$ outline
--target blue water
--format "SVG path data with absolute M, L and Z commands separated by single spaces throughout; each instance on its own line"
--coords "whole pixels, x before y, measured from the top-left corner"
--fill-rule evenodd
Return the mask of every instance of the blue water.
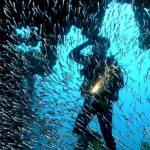
M 145 128 L 147 129 L 150 135 L 150 115 L 149 111 L 150 103 L 147 99 L 149 97 L 150 89 L 147 85 L 150 85 L 150 51 L 144 51 L 139 48 L 138 45 L 139 30 L 134 18 L 134 14 L 131 5 L 124 4 L 110 3 L 104 17 L 102 29 L 99 35 L 109 38 L 111 42 L 111 46 L 108 51 L 108 55 L 113 54 L 118 61 L 122 68 L 126 85 L 120 92 L 118 102 L 115 102 L 113 108 L 114 113 L 113 118 L 113 134 L 117 142 L 117 149 L 119 150 L 123 149 L 128 150 L 140 150 L 140 145 L 142 140 L 150 142 L 150 136 L 144 139 Z M 82 83 L 84 78 L 80 76 L 79 71 L 82 67 L 82 66 L 69 59 L 68 56 L 69 52 L 75 47 L 87 40 L 81 33 L 81 30 L 72 26 L 69 33 L 65 38 L 64 44 L 57 45 L 57 53 L 58 59 L 54 68 L 55 73 L 45 77 L 36 76 L 37 79 L 35 85 L 35 95 L 40 96 L 40 92 L 42 92 L 46 95 L 40 98 L 35 97 L 33 108 L 36 112 L 37 120 L 45 120 L 50 125 L 49 130 L 53 129 L 51 133 L 43 132 L 39 129 L 44 127 L 40 123 L 41 127 L 36 123 L 31 126 L 35 132 L 33 138 L 37 139 L 37 142 L 33 142 L 32 145 L 36 150 L 43 146 L 42 150 L 51 149 L 68 149 L 73 150 L 73 146 L 77 139 L 77 138 L 72 135 L 72 129 L 77 115 L 81 108 L 84 101 L 84 97 L 81 97 L 79 88 Z M 23 51 L 25 53 L 33 51 L 37 54 L 37 58 L 41 54 L 40 47 L 40 40 L 35 47 L 28 46 L 23 43 L 17 46 L 19 51 Z M 100 133 L 101 133 L 96 116 L 94 117 L 89 126 Z M 18 34 L 20 34 L 22 38 L 28 38 L 30 32 L 24 28 L 21 30 L 17 30 Z M 82 51 L 86 55 L 91 54 L 91 45 Z M 149 79 L 145 79 L 147 73 Z M 53 118 L 54 122 L 49 123 Z M 139 63 L 142 59 L 143 63 Z M 63 92 L 64 88 L 67 92 Z M 43 144 L 41 147 L 40 143 Z

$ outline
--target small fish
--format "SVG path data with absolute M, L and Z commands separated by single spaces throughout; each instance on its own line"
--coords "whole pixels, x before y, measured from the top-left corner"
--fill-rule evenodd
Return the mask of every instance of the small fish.
M 125 137 L 122 132 L 118 131 L 120 136 L 125 140 Z
M 5 15 L 9 18 L 12 18 L 10 17 L 11 13 L 10 10 L 5 7 L 4 10 Z
M 143 98 L 137 98 L 137 100 L 141 103 L 139 104 L 143 104 L 142 99 Z
M 124 103 L 123 101 L 121 105 L 119 105 L 120 110 L 122 110 L 122 108 L 124 104 Z
M 145 90 L 145 96 L 147 93 L 148 87 L 146 87 Z

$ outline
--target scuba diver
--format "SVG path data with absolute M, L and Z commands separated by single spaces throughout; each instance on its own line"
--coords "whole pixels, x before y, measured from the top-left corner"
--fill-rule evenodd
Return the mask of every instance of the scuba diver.
M 105 140 L 107 148 L 111 150 L 115 150 L 116 148 L 116 144 L 114 138 L 112 134 L 112 122 L 113 106 L 113 102 L 118 100 L 118 96 L 119 90 L 123 87 L 124 83 L 122 73 L 117 61 L 114 58 L 114 56 L 106 57 L 106 51 L 110 46 L 110 44 L 108 40 L 102 37 L 97 37 L 86 42 L 75 48 L 70 52 L 69 57 L 78 63 L 82 64 L 85 67 L 80 71 L 81 75 L 84 75 L 84 79 L 83 83 L 80 88 L 81 92 L 81 95 L 84 96 L 85 100 L 82 110 L 78 115 L 73 129 L 73 133 L 76 135 L 81 135 L 81 136 L 90 134 L 90 130 L 86 129 L 87 126 L 95 114 L 96 116 L 97 114 L 98 120 L 100 125 L 104 140 Z M 81 50 L 87 46 L 89 45 L 93 45 L 92 51 L 94 55 L 87 56 L 82 55 L 84 54 L 80 54 Z

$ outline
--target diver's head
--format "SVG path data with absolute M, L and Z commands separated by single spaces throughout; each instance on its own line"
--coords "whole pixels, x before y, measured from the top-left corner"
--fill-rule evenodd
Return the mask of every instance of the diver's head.
M 109 39 L 102 37 L 97 36 L 99 37 L 95 38 L 94 37 L 92 44 L 93 42 L 93 48 L 92 49 L 93 55 L 99 55 L 101 57 L 106 57 L 106 53 L 110 46 L 110 43 Z

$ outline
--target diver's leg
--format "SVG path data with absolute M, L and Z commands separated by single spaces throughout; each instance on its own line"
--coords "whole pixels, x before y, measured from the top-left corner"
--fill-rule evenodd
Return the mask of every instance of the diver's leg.
M 93 112 L 92 108 L 89 106 L 87 101 L 85 101 L 81 112 L 79 113 L 77 118 L 73 129 L 73 133 L 79 135 L 89 134 L 89 132 L 86 128 L 89 123 L 93 117 L 95 113 L 96 112 Z
M 147 13 L 143 7 L 134 7 L 134 10 L 135 18 L 137 22 L 139 27 L 140 33 L 139 41 L 141 42 L 140 44 L 140 48 L 145 49 L 145 50 L 150 49 L 150 17 Z
M 106 143 L 106 146 L 111 150 L 116 150 L 116 144 L 113 136 L 112 135 L 112 105 L 110 106 L 108 106 L 102 109 L 97 113 L 98 119 L 101 129 L 101 131 L 103 135 L 103 137 Z

